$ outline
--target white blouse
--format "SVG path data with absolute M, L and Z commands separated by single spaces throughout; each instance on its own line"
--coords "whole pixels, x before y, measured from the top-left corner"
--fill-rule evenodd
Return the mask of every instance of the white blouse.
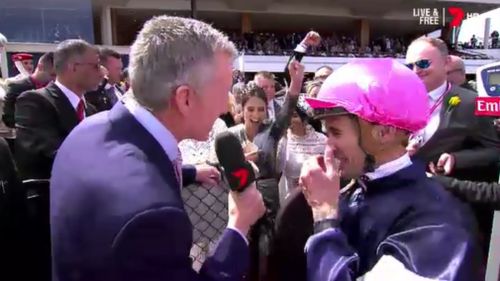
M 280 200 L 283 201 L 290 192 L 292 190 L 297 187 L 302 165 L 309 157 L 323 154 L 326 144 L 327 137 L 321 133 L 317 132 L 309 125 L 306 126 L 306 134 L 302 136 L 293 135 L 290 129 L 288 129 L 286 136 L 280 140 L 278 147 L 278 154 L 277 159 L 278 168 L 282 173 L 279 190 L 280 196 Z
M 218 134 L 227 130 L 228 129 L 225 123 L 222 119 L 216 119 L 216 120 L 209 134 L 207 141 L 198 141 L 191 139 L 184 140 L 180 142 L 178 146 L 181 152 L 183 164 L 189 164 L 193 165 L 204 164 L 208 161 L 212 162 L 216 162 L 215 145 L 215 138 Z

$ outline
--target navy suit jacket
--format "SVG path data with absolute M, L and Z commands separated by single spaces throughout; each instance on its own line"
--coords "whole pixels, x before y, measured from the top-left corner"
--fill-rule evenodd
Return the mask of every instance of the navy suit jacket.
M 59 150 L 54 164 L 51 182 L 51 221 L 53 260 L 53 281 L 81 280 L 90 281 L 105 281 L 125 280 L 129 281 L 178 280 L 241 280 L 249 264 L 249 251 L 246 243 L 238 232 L 226 228 L 213 255 L 206 260 L 199 273 L 193 271 L 189 255 L 192 244 L 192 226 L 183 206 L 180 191 L 171 162 L 159 143 L 136 120 L 120 101 L 110 111 L 100 113 L 85 120 L 66 139 Z

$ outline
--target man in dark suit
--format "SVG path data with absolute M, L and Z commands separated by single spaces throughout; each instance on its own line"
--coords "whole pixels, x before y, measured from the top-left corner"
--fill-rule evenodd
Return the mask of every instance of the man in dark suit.
M 15 80 L 10 81 L 6 86 L 6 93 L 4 105 L 4 110 L 2 118 L 5 125 L 10 128 L 15 128 L 15 119 L 14 115 L 15 111 L 15 104 L 18 97 L 20 95 L 24 92 L 30 90 L 35 90 L 46 86 L 50 81 L 54 79 L 55 75 L 53 61 L 53 53 L 49 52 L 42 55 L 39 60 L 36 68 L 32 75 L 30 76 Z
M 448 54 L 448 50 L 444 42 L 439 39 L 429 38 L 419 38 L 409 46 L 406 59 L 408 64 L 424 82 L 428 91 L 432 114 L 428 124 L 425 129 L 414 136 L 410 142 L 411 147 L 415 156 L 424 160 L 433 169 L 450 176 L 471 180 L 492 181 L 496 179 L 498 175 L 497 165 L 500 153 L 500 143 L 493 124 L 493 119 L 488 117 L 479 117 L 474 115 L 476 93 L 453 85 L 447 81 L 447 69 L 451 60 Z M 484 168 L 492 168 L 490 172 Z
M 245 237 L 250 227 L 265 211 L 261 195 L 253 185 L 241 194 L 230 193 L 228 205 L 229 215 L 228 226 L 212 256 L 207 258 L 199 273 L 194 272 L 189 254 L 193 239 L 192 226 L 183 205 L 180 188 L 196 177 L 192 167 L 182 167 L 177 142 L 185 139 L 206 140 L 216 118 L 227 109 L 228 97 L 227 92 L 231 84 L 232 61 L 236 53 L 235 47 L 223 34 L 204 23 L 191 19 L 161 16 L 147 21 L 131 48 L 130 59 L 130 75 L 132 91 L 110 110 L 93 116 L 78 126 L 62 145 L 55 160 L 51 183 L 51 225 L 53 249 L 53 280 L 115 281 L 119 280 L 136 281 L 168 280 L 172 281 L 199 280 L 240 280 L 248 267 L 249 251 Z
M 447 72 L 451 61 L 446 44 L 440 39 L 423 37 L 416 40 L 410 44 L 406 58 L 407 63 L 423 81 L 427 89 L 432 113 L 428 125 L 410 139 L 410 153 L 427 163 L 431 173 L 448 176 L 462 180 L 485 182 L 493 182 L 498 180 L 498 166 L 500 155 L 500 141 L 493 125 L 493 119 L 488 117 L 479 117 L 474 115 L 476 93 L 466 89 L 453 85 L 447 81 Z M 479 227 L 485 238 L 484 248 L 486 254 L 493 214 L 490 208 L 479 205 L 471 205 L 479 223 Z
M 95 107 L 98 112 L 111 109 L 111 108 L 122 96 L 124 94 L 119 85 L 121 78 L 123 66 L 120 54 L 113 50 L 108 48 L 100 49 L 100 56 L 99 56 L 101 65 L 106 69 L 106 75 L 104 80 L 96 91 L 92 91 L 85 94 L 87 101 Z
M 276 116 L 277 116 L 281 109 L 282 104 L 276 99 L 276 93 L 275 78 L 273 74 L 266 71 L 262 71 L 255 74 L 253 82 L 254 81 L 256 85 L 262 88 L 266 94 L 268 102 L 267 106 L 268 116 L 269 120 L 275 120 Z
M 76 125 L 84 118 L 92 114 L 92 110 L 86 105 L 82 97 L 85 92 L 96 87 L 99 81 L 99 63 L 97 50 L 93 46 L 82 40 L 68 40 L 59 44 L 54 54 L 54 64 L 57 77 L 55 82 L 51 83 L 46 87 L 35 91 L 27 91 L 17 98 L 15 116 L 17 135 L 15 143 L 16 157 L 20 175 L 22 179 L 50 179 L 50 172 L 55 155 L 62 142 Z

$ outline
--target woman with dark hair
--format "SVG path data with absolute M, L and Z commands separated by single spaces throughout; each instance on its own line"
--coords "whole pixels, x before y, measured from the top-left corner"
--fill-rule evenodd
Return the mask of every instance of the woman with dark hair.
M 250 232 L 251 266 L 249 280 L 264 280 L 267 272 L 267 260 L 269 253 L 270 245 L 273 235 L 275 217 L 279 206 L 279 194 L 278 189 L 279 173 L 276 165 L 277 145 L 289 126 L 302 85 L 304 74 L 304 66 L 296 61 L 289 65 L 291 80 L 290 86 L 281 110 L 278 114 L 275 121 L 270 121 L 267 117 L 267 99 L 264 90 L 254 83 L 250 83 L 243 92 L 241 101 L 243 114 L 243 123 L 228 129 L 238 137 L 244 149 L 247 159 L 255 164 L 258 170 L 256 184 L 258 189 L 262 194 L 268 212 L 253 226 Z
M 303 162 L 311 156 L 322 155 L 324 152 L 326 141 L 326 137 L 323 133 L 316 132 L 314 128 L 309 124 L 308 107 L 301 96 L 297 105 L 291 119 L 291 124 L 287 132 L 280 142 L 278 148 L 278 164 L 279 170 L 283 172 L 279 187 L 280 199 L 282 203 L 289 193 L 298 186 L 298 181 Z

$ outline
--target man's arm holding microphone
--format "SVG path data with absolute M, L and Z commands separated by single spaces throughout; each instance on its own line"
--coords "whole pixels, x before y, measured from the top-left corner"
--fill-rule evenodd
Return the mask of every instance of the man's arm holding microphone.
M 198 273 L 193 270 L 189 252 L 192 242 L 192 226 L 182 205 L 176 203 L 147 210 L 134 216 L 114 238 L 113 247 L 117 266 L 121 268 L 123 275 L 120 280 L 140 281 L 163 281 L 167 280 L 178 281 L 217 281 L 222 280 L 239 281 L 248 270 L 250 262 L 250 254 L 246 237 L 250 228 L 265 212 L 262 196 L 257 189 L 253 180 L 249 180 L 241 189 L 232 189 L 228 196 L 228 223 L 214 251 L 206 260 Z M 234 151 L 223 152 L 230 159 L 234 158 Z M 151 182 L 137 182 L 132 185 L 147 185 Z M 225 169 L 224 162 L 218 154 L 221 164 Z M 241 155 L 241 145 L 237 142 Z M 241 166 L 241 162 L 234 165 Z

